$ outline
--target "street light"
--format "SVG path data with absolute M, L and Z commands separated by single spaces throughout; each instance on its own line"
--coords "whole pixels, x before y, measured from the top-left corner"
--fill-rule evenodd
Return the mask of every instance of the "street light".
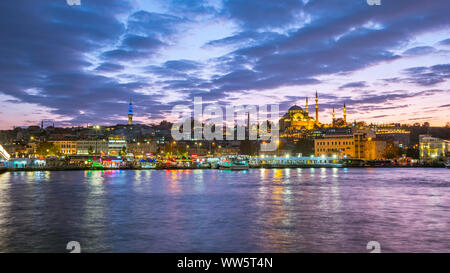
M 214 156 L 215 153 L 215 145 L 216 145 L 214 141 L 211 143 L 211 149 L 213 153 Z
M 276 140 L 277 148 L 277 156 L 279 156 L 279 152 L 280 140 L 278 139 Z
M 193 143 L 197 146 L 197 154 L 199 154 L 199 147 L 203 145 L 202 144 L 201 142 L 197 142 Z

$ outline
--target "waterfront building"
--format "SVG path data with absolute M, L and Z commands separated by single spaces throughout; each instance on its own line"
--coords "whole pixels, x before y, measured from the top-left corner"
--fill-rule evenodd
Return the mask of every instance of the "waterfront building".
M 121 153 L 127 149 L 127 145 L 126 138 L 123 136 L 110 136 L 108 139 L 108 154 L 118 156 L 116 155 L 121 155 Z
M 33 154 L 33 149 L 32 145 L 27 144 L 25 141 L 15 140 L 11 142 L 11 143 L 4 145 L 5 150 L 13 157 L 23 157 L 28 155 L 29 154 Z
M 346 157 L 355 157 L 355 141 L 353 133 L 351 128 L 345 128 L 341 129 L 335 128 L 331 128 L 325 132 L 322 136 L 314 139 L 314 150 L 315 156 L 332 156 L 334 155 L 341 158 Z
M 109 147 L 108 142 L 106 139 L 95 139 L 93 140 L 85 139 L 83 140 L 78 140 L 76 141 L 77 155 L 103 155 L 108 154 Z
M 387 142 L 386 141 L 382 139 L 374 138 L 369 137 L 367 138 L 363 136 L 362 139 L 362 143 L 364 146 L 364 151 L 360 154 L 359 159 L 367 160 L 376 159 L 383 159 L 383 155 L 385 150 L 387 146 Z
M 52 143 L 58 147 L 59 151 L 60 154 L 65 155 L 73 155 L 77 154 L 77 145 L 76 141 L 70 140 L 55 140 L 50 142 Z
M 46 161 L 44 160 L 39 159 L 21 158 L 11 158 L 11 159 L 5 162 L 5 166 L 9 168 L 23 169 L 24 168 L 36 168 L 45 167 L 46 165 Z
M 138 157 L 151 156 L 156 154 L 158 148 L 156 144 L 156 141 L 145 141 L 141 142 L 127 143 L 127 149 L 128 153 L 132 153 L 133 155 Z
M 404 147 L 409 147 L 410 143 L 410 139 L 411 131 L 400 126 L 400 124 L 383 124 L 379 125 L 372 125 L 371 127 L 375 132 L 377 140 L 378 139 L 382 139 L 388 141 L 392 141 L 395 145 L 403 148 Z
M 348 127 L 344 128 L 332 128 L 326 131 L 324 135 L 315 139 L 314 142 L 314 148 L 315 156 L 335 156 L 341 158 L 352 158 L 364 160 L 376 159 L 380 159 L 383 157 L 383 153 L 386 147 L 386 141 L 375 138 L 375 134 L 369 130 L 353 130 Z
M 448 143 L 444 140 L 439 138 L 433 137 L 432 136 L 427 134 L 422 134 L 424 135 L 419 135 L 419 149 L 420 159 L 427 161 L 430 161 L 442 159 L 445 157 Z

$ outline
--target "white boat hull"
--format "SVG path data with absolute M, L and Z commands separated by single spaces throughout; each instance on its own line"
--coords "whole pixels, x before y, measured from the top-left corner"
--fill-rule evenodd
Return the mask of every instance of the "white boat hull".
M 248 170 L 249 168 L 249 166 L 243 165 L 223 165 L 218 167 L 220 168 L 218 169 L 227 170 Z

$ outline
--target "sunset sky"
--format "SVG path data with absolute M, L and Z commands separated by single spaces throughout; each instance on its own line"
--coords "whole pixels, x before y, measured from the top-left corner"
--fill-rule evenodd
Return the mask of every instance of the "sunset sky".
M 0 129 L 9 129 L 15 126 L 39 125 L 41 119 L 54 119 L 57 126 L 75 126 L 88 124 L 107 124 L 126 123 L 129 100 L 132 96 L 136 122 L 147 124 L 171 118 L 170 113 L 173 106 L 179 104 L 191 106 L 194 96 L 199 96 L 209 103 L 230 104 L 234 105 L 280 103 L 281 115 L 294 103 L 304 108 L 305 96 L 309 96 L 310 112 L 314 117 L 314 97 L 316 90 L 319 94 L 320 122 L 331 122 L 331 108 L 336 107 L 336 116 L 341 117 L 343 102 L 347 104 L 347 119 L 380 123 L 390 122 L 411 123 L 428 121 L 432 125 L 441 126 L 450 120 L 450 2 L 446 0 L 382 0 L 381 6 L 370 6 L 363 0 L 322 1 L 292 0 L 138 0 L 123 1 L 103 0 L 81 0 L 81 5 L 68 5 L 65 0 L 17 0 L 0 2 Z

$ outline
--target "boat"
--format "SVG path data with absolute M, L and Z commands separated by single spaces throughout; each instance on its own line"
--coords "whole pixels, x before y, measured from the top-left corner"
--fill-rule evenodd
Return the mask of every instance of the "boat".
M 141 170 L 142 169 L 156 169 L 157 167 L 157 163 L 158 163 L 156 159 L 150 158 L 145 158 L 147 159 L 142 159 L 139 161 Z
M 392 161 L 390 160 L 367 160 L 365 166 L 370 167 L 392 167 L 393 165 Z
M 347 159 L 343 159 L 343 166 L 346 167 L 365 167 L 365 161 L 360 159 L 346 158 Z
M 444 163 L 444 166 L 449 169 L 450 169 L 450 161 L 448 161 Z
M 249 166 L 247 165 L 242 165 L 235 164 L 231 165 L 223 165 L 219 166 L 219 169 L 224 170 L 248 170 L 249 168 Z
M 249 168 L 248 159 L 244 157 L 236 156 L 230 156 L 228 157 L 222 158 L 219 163 L 219 169 L 224 170 L 248 170 Z

